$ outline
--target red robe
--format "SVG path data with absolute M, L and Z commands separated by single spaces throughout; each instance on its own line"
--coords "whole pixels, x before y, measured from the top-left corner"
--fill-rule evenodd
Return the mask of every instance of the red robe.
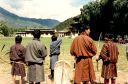
M 17 75 L 23 77 L 25 77 L 26 76 L 24 63 L 25 61 L 25 50 L 24 46 L 21 46 L 23 45 L 16 43 L 18 44 L 14 44 L 16 45 L 11 46 L 10 51 L 10 59 L 12 67 L 11 74 L 13 75 Z
M 107 42 L 109 43 L 105 43 L 102 48 L 100 55 L 100 59 L 101 57 L 103 61 L 102 70 L 101 76 L 104 78 L 109 79 L 110 78 L 117 77 L 117 70 L 116 65 L 118 58 L 119 52 L 117 47 L 116 44 L 112 42 Z
M 93 65 L 92 61 L 92 57 L 95 55 L 96 55 L 97 50 L 95 45 L 92 39 L 84 33 L 81 34 L 73 40 L 70 51 L 71 55 L 75 56 L 77 58 L 76 62 L 75 71 L 75 79 L 74 79 L 76 83 L 79 83 L 83 81 L 92 81 L 96 79 Z

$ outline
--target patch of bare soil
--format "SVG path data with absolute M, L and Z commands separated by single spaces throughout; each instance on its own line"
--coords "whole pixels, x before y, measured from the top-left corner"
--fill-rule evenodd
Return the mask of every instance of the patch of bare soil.
M 116 79 L 116 84 L 128 84 L 128 72 L 126 72 L 118 71 L 118 77 Z M 96 72 L 96 76 L 97 80 L 96 79 L 97 84 L 103 84 L 104 79 L 102 78 L 101 77 L 101 73 L 100 72 Z M 108 81 L 110 82 L 112 81 Z M 112 83 L 110 83 L 110 84 L 111 84 Z
M 116 84 L 128 84 L 128 72 L 124 72 L 118 71 L 118 77 L 116 79 Z M 13 84 L 12 80 L 11 75 L 10 73 L 4 72 L 5 73 L 0 73 L 0 84 Z M 103 84 L 103 78 L 101 78 L 100 73 L 101 72 L 96 72 L 97 81 L 96 79 L 97 84 Z M 53 81 L 51 81 L 48 75 L 50 74 L 46 74 L 45 77 L 45 82 L 40 83 L 43 84 L 53 84 Z M 18 84 L 18 81 L 19 77 L 17 77 L 17 84 Z M 25 81 L 24 84 L 28 84 L 27 81 Z M 26 78 L 24 79 L 26 80 Z

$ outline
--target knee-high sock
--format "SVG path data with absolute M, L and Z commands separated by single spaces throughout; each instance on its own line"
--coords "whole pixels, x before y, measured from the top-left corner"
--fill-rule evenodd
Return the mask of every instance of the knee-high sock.
M 104 79 L 104 84 L 109 84 L 109 79 Z
M 111 80 L 111 84 L 115 84 L 115 79 L 112 78 Z
M 82 84 L 80 83 L 75 83 L 74 81 L 74 84 Z

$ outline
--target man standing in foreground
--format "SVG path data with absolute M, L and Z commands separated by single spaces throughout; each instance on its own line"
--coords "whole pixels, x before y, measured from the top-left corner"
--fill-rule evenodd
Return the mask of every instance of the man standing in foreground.
M 47 50 L 45 46 L 45 45 L 40 42 L 40 34 L 41 36 L 40 30 L 34 30 L 33 35 L 34 38 L 33 39 L 27 46 L 26 49 L 26 54 L 25 59 L 28 64 L 28 78 L 29 84 L 35 84 L 33 83 L 38 84 L 40 84 L 41 81 L 44 81 L 44 77 L 45 79 L 44 74 L 44 69 L 43 64 L 44 60 L 47 55 Z
M 107 35 L 106 33 L 104 40 L 105 38 L 105 44 L 104 44 L 100 53 L 99 59 L 96 60 L 99 61 L 97 60 L 102 59 L 103 63 L 102 67 L 102 71 L 101 75 L 104 79 L 104 84 L 109 84 L 109 79 L 111 79 L 111 84 L 116 84 L 115 81 L 115 77 L 117 77 L 117 70 L 116 65 L 118 58 L 119 53 L 118 49 L 116 45 L 112 40 L 113 39 L 113 35 L 108 33 Z
M 18 35 L 18 36 L 15 37 L 15 44 L 10 47 L 10 59 L 12 67 L 11 71 L 13 82 L 13 84 L 16 84 L 16 76 L 20 76 L 19 84 L 22 84 L 23 82 L 23 80 L 26 75 L 25 70 L 25 65 L 24 67 L 25 61 L 25 49 L 23 45 L 21 45 L 22 39 L 22 37 Z
M 91 84 L 92 84 L 94 80 L 96 80 L 94 69 L 92 59 L 93 56 L 96 55 L 97 49 L 93 41 L 89 36 L 90 32 L 90 27 L 88 26 L 84 27 L 78 32 L 80 32 L 79 36 L 78 36 L 73 40 L 70 51 L 71 55 L 75 56 L 76 60 L 75 71 L 75 78 L 74 80 L 75 84 L 81 84 L 82 81 L 83 83 L 84 84 L 88 84 L 90 80 Z

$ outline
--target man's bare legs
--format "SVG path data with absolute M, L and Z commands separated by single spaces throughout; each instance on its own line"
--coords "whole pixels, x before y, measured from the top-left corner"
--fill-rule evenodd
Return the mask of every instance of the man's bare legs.
M 12 75 L 13 84 L 16 84 L 16 75 Z M 20 76 L 19 80 L 19 84 L 23 84 L 24 77 L 22 77 Z
M 16 75 L 12 75 L 13 84 L 16 84 Z
M 25 78 L 20 76 L 19 83 L 19 84 L 23 84 L 24 79 Z

